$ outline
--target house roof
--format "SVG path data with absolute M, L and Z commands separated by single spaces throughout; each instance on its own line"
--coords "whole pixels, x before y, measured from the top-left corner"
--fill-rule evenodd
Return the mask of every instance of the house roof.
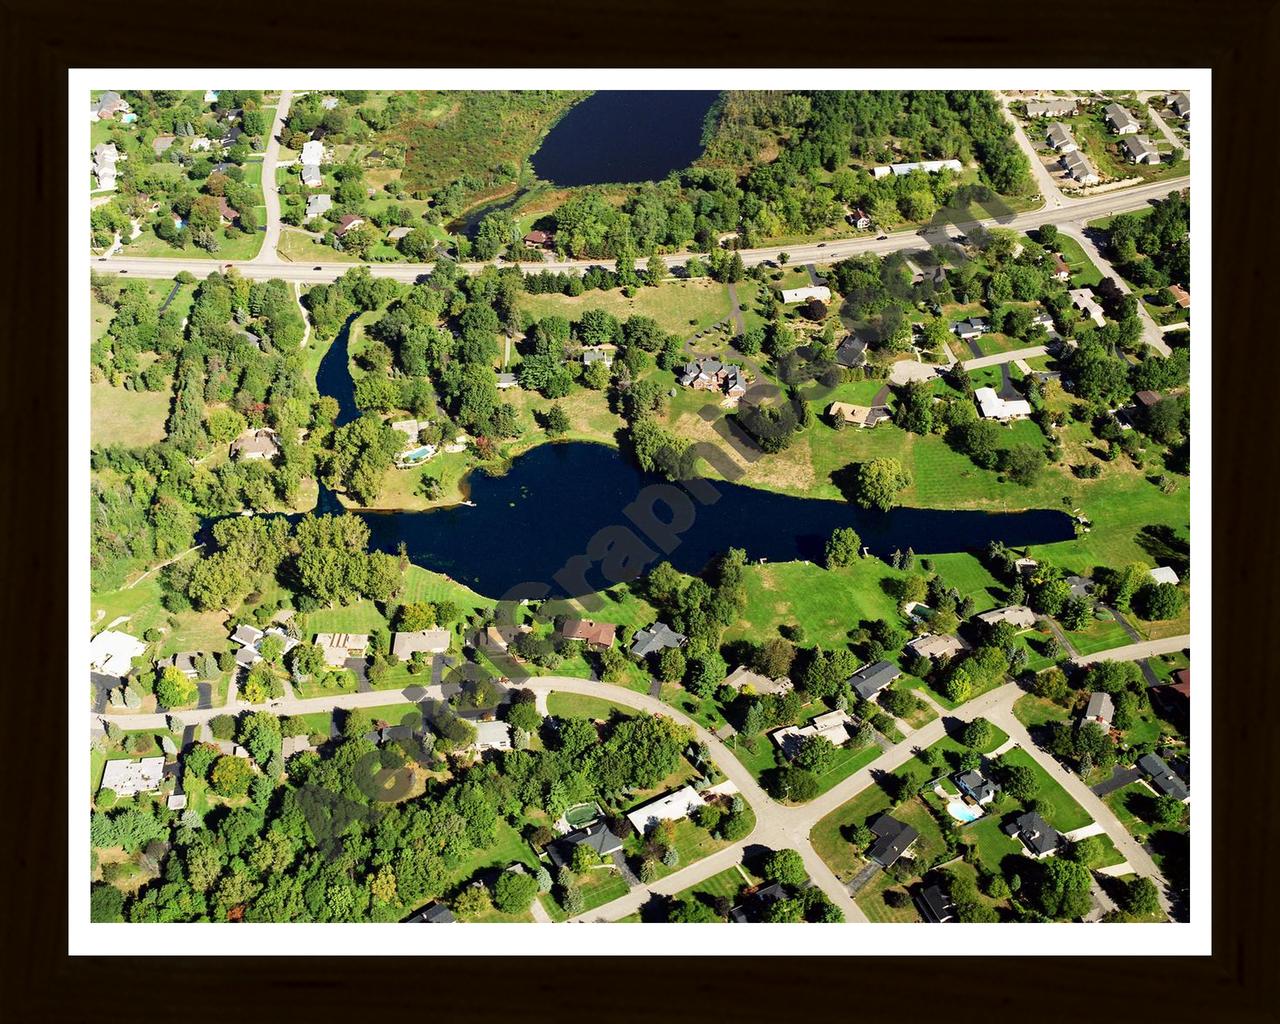
M 1135 393 L 1135 399 L 1144 406 L 1149 407 L 1154 405 L 1161 401 L 1162 397 L 1158 392 L 1147 390 L 1143 390 Z
M 331 195 L 326 193 L 318 193 L 308 197 L 306 209 L 306 217 L 309 219 L 321 215 L 333 206 Z
M 814 298 L 824 302 L 830 301 L 831 295 L 830 289 L 825 286 L 814 286 L 810 285 L 792 289 L 782 289 L 782 303 L 787 304 L 797 303 Z
M 339 220 L 336 233 L 340 235 L 364 224 L 365 222 L 364 218 L 354 214 L 345 214 Z
M 134 796 L 138 793 L 158 789 L 162 781 L 165 758 L 162 754 L 156 756 L 133 760 L 123 759 L 107 760 L 100 785 L 100 789 L 109 789 L 122 797 Z
M 393 634 L 391 649 L 393 654 L 402 659 L 408 659 L 417 651 L 431 654 L 442 653 L 448 650 L 451 635 L 449 631 L 444 629 L 425 629 L 413 632 L 398 632 Z
M 1024 605 L 1015 605 L 991 610 L 978 615 L 977 619 L 985 624 L 994 625 L 1003 621 L 1007 621 L 1020 628 L 1028 628 L 1034 625 L 1036 617 L 1034 612 L 1028 607 Z
M 687 641 L 687 637 L 677 632 L 660 620 L 651 626 L 636 632 L 630 652 L 640 658 L 666 648 L 682 647 Z
M 1189 308 L 1191 301 L 1190 295 L 1188 290 L 1177 284 L 1172 284 L 1167 287 L 1169 291 L 1179 306 L 1183 308 Z
M 263 631 L 247 624 L 241 623 L 235 630 L 231 636 L 232 641 L 247 646 L 256 644 L 264 635 Z
M 862 365 L 865 361 L 865 355 L 868 345 L 867 340 L 852 333 L 844 338 L 836 348 L 835 357 L 837 364 L 851 368 Z
M 919 838 L 919 833 L 913 827 L 886 814 L 882 814 L 870 824 L 870 830 L 877 838 L 869 847 L 866 854 L 867 858 L 885 868 L 890 867 Z
M 1119 131 L 1125 128 L 1136 128 L 1139 124 L 1126 108 L 1114 102 L 1104 107 L 1104 114 L 1115 130 Z
M 775 903 L 787 897 L 787 891 L 779 882 L 773 882 L 748 894 L 740 905 L 732 908 L 729 914 L 730 923 L 747 923 L 763 921 L 765 912 Z
M 476 731 L 476 746 L 481 749 L 488 749 L 511 750 L 511 739 L 510 726 L 505 721 L 481 721 L 473 723 Z
M 1059 833 L 1049 825 L 1038 812 L 1030 811 L 1021 815 L 1009 826 L 1004 830 L 1011 835 L 1017 835 L 1037 857 L 1056 851 L 1060 838 Z
M 641 835 L 646 835 L 662 820 L 676 821 L 687 817 L 697 808 L 705 805 L 706 801 L 690 786 L 686 785 L 661 796 L 628 812 L 626 816 L 636 830 Z
M 1158 151 L 1148 138 L 1141 135 L 1128 135 L 1123 141 L 1123 145 L 1127 152 L 1129 157 L 1135 161 L 1146 160 L 1153 156 L 1158 158 Z
M 975 390 L 974 394 L 982 416 L 987 419 L 1004 420 L 1013 418 L 1030 416 L 1032 410 L 1029 402 L 1024 399 L 1004 399 L 992 387 L 983 387 Z
M 1168 686 L 1176 692 L 1189 699 L 1191 691 L 1191 683 L 1190 668 L 1175 670 L 1171 675 L 1171 682 Z
M 1153 752 L 1138 759 L 1137 766 L 1149 776 L 1152 784 L 1162 795 L 1171 796 L 1179 800 L 1186 800 L 1189 796 L 1189 788 L 1183 779 L 1175 773 L 1164 760 Z
M 563 628 L 563 636 L 568 639 L 579 639 L 598 646 L 612 647 L 616 636 L 616 625 L 609 623 L 597 622 L 586 619 L 566 619 Z
M 916 655 L 935 659 L 943 657 L 952 657 L 965 649 L 965 644 L 956 637 L 949 635 L 943 635 L 923 634 L 906 645 L 908 651 Z
M 448 907 L 440 903 L 432 903 L 421 908 L 405 919 L 404 923 L 456 923 L 456 919 Z
M 848 681 L 858 695 L 864 699 L 869 699 L 900 676 L 902 671 L 890 661 L 882 660 L 862 667 L 852 674 Z
M 737 690 L 749 685 L 756 693 L 775 693 L 787 691 L 791 686 L 790 680 L 786 678 L 775 680 L 753 671 L 743 665 L 739 665 L 727 676 L 724 683 Z
M 1074 145 L 1074 140 L 1069 129 L 1063 123 L 1053 123 L 1046 132 L 1046 138 L 1049 144 L 1056 149 L 1068 144 Z
M 89 646 L 90 668 L 95 671 L 114 676 L 126 676 L 132 668 L 132 660 L 146 651 L 146 643 L 131 635 L 120 631 L 108 629 L 101 632 L 92 638 Z
M 261 454 L 274 457 L 279 451 L 278 436 L 274 430 L 265 428 L 256 430 L 249 430 L 233 441 L 230 447 L 230 452 L 232 456 Z
M 925 919 L 933 923 L 947 923 L 955 920 L 954 907 L 948 893 L 943 890 L 941 886 L 934 884 L 922 889 L 917 898 L 917 903 Z
M 1174 569 L 1168 566 L 1160 566 L 1148 571 L 1152 580 L 1158 583 L 1167 583 L 1176 585 L 1180 582 L 1180 578 Z
M 994 783 L 977 770 L 970 770 L 956 776 L 956 783 L 964 791 L 972 795 L 975 799 L 984 800 L 989 796 L 994 796 L 996 788 Z
M 553 234 L 540 230 L 532 230 L 525 235 L 523 239 L 524 242 L 531 245 L 544 245 L 553 240 Z
M 1085 717 L 1090 720 L 1100 720 L 1106 724 L 1110 724 L 1114 715 L 1114 705 L 1110 694 L 1098 691 L 1091 694 L 1086 708 Z
M 621 839 L 612 832 L 603 820 L 598 820 L 592 824 L 568 833 L 550 844 L 547 851 L 554 864 L 558 867 L 571 862 L 573 850 L 576 846 L 584 844 L 601 856 L 606 857 L 623 848 Z

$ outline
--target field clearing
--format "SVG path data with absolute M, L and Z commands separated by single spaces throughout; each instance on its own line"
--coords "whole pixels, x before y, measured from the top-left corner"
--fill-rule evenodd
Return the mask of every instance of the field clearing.
M 666 331 L 685 338 L 731 314 L 727 286 L 707 279 L 667 281 L 657 288 L 641 286 L 633 298 L 627 298 L 619 288 L 607 291 L 589 290 L 578 296 L 568 296 L 555 293 L 521 295 L 520 308 L 536 320 L 552 314 L 564 316 L 573 321 L 579 319 L 583 311 L 595 308 L 602 309 L 623 320 L 633 315 L 650 316 Z
M 94 447 L 118 444 L 130 447 L 142 447 L 163 440 L 172 400 L 172 385 L 159 391 L 127 390 L 104 381 L 90 383 L 91 442 Z

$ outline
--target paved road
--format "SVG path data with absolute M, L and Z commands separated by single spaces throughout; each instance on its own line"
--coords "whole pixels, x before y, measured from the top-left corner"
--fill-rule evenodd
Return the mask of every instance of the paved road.
M 1191 643 L 1191 635 L 1181 635 L 1172 637 L 1141 642 L 1075 657 L 1073 663 L 1081 666 L 1104 660 L 1125 661 L 1132 661 L 1144 659 L 1151 656 L 1179 651 L 1189 648 Z
M 963 362 L 962 367 L 966 372 L 986 367 L 1006 364 L 1021 359 L 1029 359 L 1047 354 L 1048 350 L 1046 346 L 1032 346 L 986 356 L 980 356 Z
M 1009 734 L 1042 768 L 1066 790 L 1105 831 L 1121 854 L 1139 875 L 1150 878 L 1155 881 L 1162 908 L 1172 920 L 1172 914 L 1168 883 L 1146 850 L 1127 830 L 1107 805 L 1074 773 L 1067 770 L 1046 752 L 1036 746 L 1026 729 L 1013 713 L 1011 707 L 993 709 L 986 717 Z
M 1183 149 L 1189 159 L 1190 153 L 1190 146 L 1178 138 L 1169 127 L 1167 123 L 1157 111 L 1154 105 L 1147 103 L 1147 109 L 1152 121 L 1169 144 L 1173 147 Z
M 1105 277 L 1111 277 L 1121 292 L 1128 295 L 1132 291 L 1121 275 L 1104 255 L 1089 233 L 1080 226 L 1060 226 L 1062 232 L 1076 239 L 1089 257 L 1093 260 Z M 1145 343 L 1166 357 L 1171 354 L 1171 348 L 1163 339 L 1163 334 L 1139 299 L 1137 306 L 1137 313 L 1142 325 L 1142 338 Z
M 266 151 L 263 159 L 262 182 L 266 211 L 266 231 L 261 250 L 252 262 L 256 264 L 275 266 L 281 261 L 277 252 L 282 226 L 280 215 L 280 202 L 276 171 L 279 163 L 280 141 L 293 96 L 293 91 L 283 90 L 280 96 Z
M 252 280 L 274 278 L 305 283 L 327 283 L 336 280 L 355 264 L 320 264 L 321 268 L 282 261 L 267 244 L 254 261 L 124 257 L 90 258 L 91 265 L 99 271 L 126 272 L 140 277 L 170 278 L 185 270 L 200 278 L 230 265 Z M 1002 223 L 990 218 L 978 222 L 989 226 L 998 225 L 1025 232 L 1045 223 L 1061 225 L 1079 224 L 1115 213 L 1145 208 L 1152 201 L 1189 184 L 1189 178 L 1173 179 L 1074 201 L 1060 209 L 1044 209 L 1016 215 Z M 929 247 L 915 232 L 896 232 L 881 241 L 873 236 L 831 241 L 821 248 L 815 243 L 788 248 L 794 263 L 832 262 L 863 252 L 885 253 Z M 366 264 L 373 275 L 411 282 L 430 272 L 434 264 L 373 264 Z M 582 271 L 601 264 L 601 260 L 570 260 L 516 265 L 526 272 L 553 271 Z M 777 259 L 778 248 L 739 250 L 748 267 Z M 668 267 L 684 266 L 689 257 L 689 253 L 662 256 Z M 463 269 L 473 274 L 488 264 L 464 262 Z M 643 269 L 643 260 L 637 260 L 637 269 Z
M 1041 161 L 1040 157 L 1020 121 L 1009 110 L 1010 97 L 1001 94 L 1000 101 L 1003 115 L 1013 128 L 1015 139 L 1029 160 L 1033 177 L 1039 187 L 1040 193 L 1046 202 L 1046 209 L 1059 209 L 1073 202 L 1064 196 L 1048 170 Z

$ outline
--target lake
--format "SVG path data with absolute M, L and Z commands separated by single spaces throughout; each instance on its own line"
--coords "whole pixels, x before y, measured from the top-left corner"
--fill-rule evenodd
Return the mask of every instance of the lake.
M 551 130 L 530 161 L 538 177 L 563 187 L 662 180 L 669 172 L 687 167 L 701 154 L 701 137 L 705 117 L 718 94 L 712 91 L 598 91 L 573 107 Z
M 583 577 L 570 583 L 554 578 L 572 557 L 584 555 L 602 529 L 631 526 L 623 511 L 650 484 L 667 484 L 663 478 L 642 472 L 625 456 L 609 446 L 583 442 L 544 443 L 512 460 L 505 474 L 476 470 L 465 479 L 471 504 L 424 511 L 361 511 L 369 526 L 373 548 L 394 554 L 402 542 L 413 563 L 443 573 L 489 597 L 501 597 L 519 584 L 546 584 L 555 595 L 582 596 L 617 581 L 603 578 L 596 563 Z M 844 501 L 798 497 L 721 481 L 705 481 L 720 495 L 717 501 L 692 500 L 694 516 L 670 552 L 659 554 L 648 540 L 647 568 L 664 557 L 683 572 L 698 573 L 715 555 L 731 547 L 744 548 L 749 560 L 821 562 L 826 540 L 837 527 L 852 526 L 872 553 L 883 556 L 911 547 L 917 555 L 983 549 L 994 539 L 1014 548 L 1073 539 L 1073 520 L 1060 510 L 1036 509 L 1013 513 L 901 508 L 884 513 L 862 509 Z M 358 418 L 348 364 L 350 318 L 323 357 L 317 373 L 318 389 L 339 402 L 338 426 Z M 316 511 L 324 515 L 343 511 L 335 495 L 322 485 Z M 659 504 L 655 515 L 664 522 L 671 518 L 670 510 Z

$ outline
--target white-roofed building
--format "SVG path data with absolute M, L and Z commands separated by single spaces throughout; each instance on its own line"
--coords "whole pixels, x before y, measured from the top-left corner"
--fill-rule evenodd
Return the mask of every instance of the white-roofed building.
M 892 174 L 896 176 L 903 176 L 917 170 L 927 173 L 936 173 L 944 169 L 960 172 L 963 168 L 959 160 L 953 159 L 899 163 L 873 167 L 871 172 L 874 178 L 878 179 Z
M 397 632 L 392 635 L 392 653 L 402 660 L 409 660 L 414 653 L 421 652 L 431 654 L 447 653 L 450 643 L 451 633 L 444 629 L 425 629 L 412 632 Z
M 687 817 L 697 808 L 705 805 L 706 801 L 690 786 L 686 785 L 637 808 L 627 814 L 627 818 L 640 835 L 646 835 L 662 820 L 676 821 Z
M 1105 325 L 1105 316 L 1101 307 L 1090 290 L 1086 288 L 1072 289 L 1068 292 L 1074 307 L 1082 312 L 1100 326 Z
M 1025 399 L 1010 400 L 1002 398 L 991 386 L 975 389 L 975 395 L 982 417 L 1003 422 L 1015 419 L 1024 419 L 1031 415 L 1031 404 Z
M 987 625 L 995 625 L 1001 622 L 1008 622 L 1019 629 L 1026 629 L 1034 626 L 1036 619 L 1035 613 L 1029 607 L 1022 605 L 1014 605 L 991 610 L 980 614 L 975 618 Z
M 782 302 L 786 304 L 790 304 L 807 301 L 815 298 L 823 302 L 829 302 L 832 294 L 827 286 L 808 286 L 798 288 L 781 290 Z
M 334 668 L 342 668 L 349 658 L 363 657 L 368 646 L 369 638 L 368 634 L 317 633 L 314 642 L 322 648 L 326 664 Z
M 1152 580 L 1157 583 L 1168 583 L 1176 586 L 1180 582 L 1180 578 L 1173 568 L 1166 566 L 1161 566 L 1148 571 Z
M 147 645 L 139 639 L 121 631 L 111 630 L 104 630 L 91 639 L 89 650 L 91 670 L 107 675 L 120 676 L 127 675 L 132 667 L 132 659 L 146 652 Z
M 323 143 L 317 140 L 310 140 L 304 144 L 301 153 L 301 163 L 304 165 L 314 165 L 318 166 L 324 162 L 324 148 Z
M 107 761 L 103 773 L 100 789 L 110 789 L 120 797 L 130 797 L 142 792 L 154 791 L 160 787 L 166 757 L 160 755 L 134 760 L 120 759 Z
M 505 721 L 482 721 L 473 723 L 476 731 L 476 746 L 478 750 L 512 750 L 510 727 Z
M 307 201 L 306 212 L 306 217 L 308 220 L 322 215 L 332 208 L 332 197 L 326 193 L 321 193 L 310 196 Z

